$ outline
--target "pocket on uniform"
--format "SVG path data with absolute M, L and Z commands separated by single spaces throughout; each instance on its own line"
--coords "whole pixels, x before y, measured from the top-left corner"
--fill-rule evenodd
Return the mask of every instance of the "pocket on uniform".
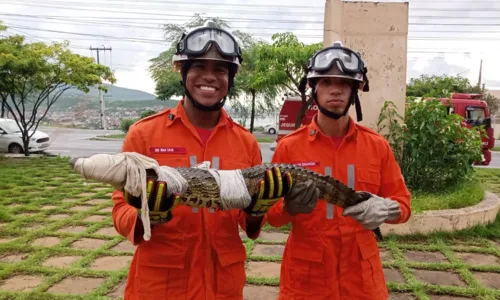
M 369 292 L 375 289 L 380 286 L 384 279 L 383 273 L 383 269 L 378 247 L 376 242 L 374 238 L 370 238 L 367 242 L 359 243 L 359 250 L 361 258 L 360 264 L 361 264 L 363 284 L 363 288 L 365 292 Z M 372 232 L 367 232 L 370 234 Z
M 217 289 L 216 298 L 238 298 L 242 293 L 246 280 L 245 268 L 246 252 L 245 248 L 238 235 L 228 237 L 220 238 L 215 242 L 215 249 L 218 261 L 215 280 L 216 281 Z
M 327 277 L 326 270 L 327 266 L 324 263 L 324 246 L 317 243 L 309 243 L 309 245 L 304 242 L 297 243 L 293 241 L 290 248 L 290 259 L 286 268 L 290 273 L 285 275 L 290 278 L 290 285 L 297 289 L 297 290 L 310 292 L 312 290 L 320 289 L 326 287 L 326 281 Z
M 216 240 L 214 243 L 217 255 L 220 265 L 224 268 L 235 263 L 242 262 L 246 261 L 246 251 L 245 247 L 241 241 L 241 239 L 237 233 L 233 236 L 227 236 L 221 237 L 213 236 Z
M 157 245 L 152 245 L 144 249 L 137 249 L 137 253 L 136 288 L 139 295 L 145 299 L 166 299 L 173 296 L 185 294 L 188 287 L 189 269 L 187 265 L 187 246 L 177 245 L 173 247 L 167 247 L 175 243 L 167 245 L 155 243 Z
M 380 171 L 375 169 L 362 168 L 358 168 L 356 174 L 355 173 L 357 184 L 355 188 L 357 190 L 361 190 L 374 193 L 378 192 L 380 185 L 381 176 L 380 175 Z

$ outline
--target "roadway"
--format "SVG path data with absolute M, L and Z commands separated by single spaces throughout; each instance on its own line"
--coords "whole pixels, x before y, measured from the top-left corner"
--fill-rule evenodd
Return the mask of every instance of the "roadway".
M 62 128 L 41 127 L 40 130 L 48 134 L 52 138 L 52 143 L 47 153 L 57 155 L 73 157 L 87 157 L 96 154 L 103 153 L 112 154 L 120 152 L 123 141 L 121 140 L 102 141 L 98 140 L 90 140 L 90 138 L 97 136 L 102 136 L 108 134 L 119 134 L 123 132 L 116 130 L 93 130 Z M 270 143 L 259 143 L 264 162 L 270 162 L 272 158 L 273 152 L 269 149 Z M 272 137 L 272 135 L 260 133 L 256 133 L 255 136 Z
M 107 134 L 119 134 L 123 132 L 116 130 L 90 130 L 80 129 L 58 128 L 42 127 L 38 129 L 45 132 L 53 139 L 52 145 L 47 152 L 51 154 L 74 157 L 81 156 L 89 156 L 100 153 L 107 153 L 112 154 L 120 152 L 122 144 L 122 140 L 110 141 L 106 141 L 90 140 L 90 138 Z M 269 149 L 270 143 L 259 143 L 264 162 L 270 162 L 272 158 L 273 152 Z M 477 166 L 483 168 L 500 168 L 500 152 L 492 151 L 492 160 L 489 166 Z M 261 133 L 256 133 L 255 136 L 262 136 L 269 137 L 272 135 Z M 495 146 L 500 146 L 500 140 L 495 140 Z

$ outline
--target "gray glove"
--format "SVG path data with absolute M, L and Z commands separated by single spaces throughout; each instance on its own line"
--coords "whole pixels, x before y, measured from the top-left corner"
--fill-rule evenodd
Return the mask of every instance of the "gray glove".
M 372 230 L 379 227 L 385 220 L 391 221 L 396 220 L 400 216 L 401 212 L 399 203 L 396 201 L 380 197 L 371 193 L 371 198 L 356 205 L 345 208 L 343 212 L 343 216 L 350 216 L 358 222 L 365 228 L 369 230 Z
M 299 213 L 308 214 L 312 212 L 319 198 L 320 193 L 318 188 L 313 180 L 307 180 L 306 182 L 293 185 L 292 189 L 285 195 L 283 203 L 283 211 L 288 212 L 291 216 L 295 216 Z

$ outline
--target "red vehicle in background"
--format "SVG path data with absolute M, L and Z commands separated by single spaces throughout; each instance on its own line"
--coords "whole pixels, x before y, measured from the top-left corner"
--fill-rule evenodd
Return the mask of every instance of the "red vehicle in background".
M 489 165 L 491 160 L 491 150 L 494 146 L 495 142 L 494 135 L 494 130 L 491 124 L 491 115 L 486 101 L 482 100 L 482 94 L 453 93 L 450 98 L 441 98 L 442 103 L 447 106 L 451 103 L 452 107 L 448 107 L 448 113 L 454 113 L 464 117 L 464 122 L 469 128 L 484 125 L 487 136 L 482 138 L 483 160 L 480 162 L 476 162 L 477 165 Z
M 279 118 L 279 123 L 278 127 L 277 138 L 275 142 L 271 146 L 270 148 L 273 152 L 277 143 L 280 139 L 295 130 L 295 123 L 297 115 L 299 112 L 302 104 L 302 100 L 300 96 L 291 96 L 285 95 L 283 99 L 284 100 L 283 105 L 280 111 Z M 306 125 L 310 123 L 314 115 L 318 112 L 318 106 L 313 104 L 308 107 L 300 125 Z
M 464 118 L 464 123 L 469 127 L 485 125 L 487 136 L 482 138 L 483 158 L 482 162 L 476 162 L 476 164 L 489 165 L 491 158 L 491 150 L 495 143 L 493 127 L 491 125 L 491 117 L 486 101 L 481 100 L 483 94 L 473 94 L 453 93 L 450 98 L 442 98 L 441 102 L 448 107 L 448 100 L 453 106 L 448 108 L 448 113 L 453 113 L 458 114 Z M 289 96 L 285 95 L 284 102 L 279 115 L 279 124 L 276 141 L 271 145 L 270 149 L 274 152 L 277 142 L 284 136 L 294 131 L 296 117 L 302 104 L 300 96 Z M 318 111 L 318 106 L 313 104 L 309 106 L 300 124 L 305 125 L 309 124 L 314 116 Z

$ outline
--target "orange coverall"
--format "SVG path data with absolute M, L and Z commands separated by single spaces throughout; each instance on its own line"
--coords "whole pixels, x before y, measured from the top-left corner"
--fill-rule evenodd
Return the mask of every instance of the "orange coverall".
M 280 227 L 291 222 L 292 228 L 284 251 L 281 268 L 280 289 L 279 300 L 303 300 L 365 299 L 375 300 L 388 298 L 388 294 L 377 243 L 372 231 L 364 229 L 360 224 L 350 217 L 343 217 L 341 208 L 331 205 L 320 199 L 311 214 L 300 214 L 292 216 L 283 211 L 283 198 L 268 211 L 268 222 L 271 226 Z M 317 125 L 315 116 L 309 125 L 301 127 L 279 141 L 273 157 L 272 163 L 295 163 L 319 173 L 332 176 L 357 190 L 363 190 L 400 202 L 401 217 L 392 223 L 402 223 L 407 221 L 411 215 L 410 202 L 410 195 L 390 147 L 384 138 L 373 131 L 356 123 L 350 118 L 348 132 L 336 149 L 334 141 L 322 133 Z
M 243 289 L 246 279 L 245 268 L 246 250 L 239 235 L 238 224 L 246 231 L 245 213 L 239 210 L 225 211 L 215 211 L 208 209 L 199 209 L 181 205 L 172 210 L 173 217 L 171 221 L 154 227 L 150 241 L 144 241 L 142 236 L 134 233 L 138 219 L 136 209 L 126 203 L 122 192 L 114 191 L 113 196 L 114 205 L 112 213 L 115 230 L 137 246 L 130 268 L 124 296 L 125 300 L 145 299 L 192 300 L 202 299 L 233 300 L 243 300 Z M 189 167 L 206 160 L 212 161 L 212 168 L 227 169 L 241 169 L 262 164 L 259 145 L 254 136 L 245 129 L 232 121 L 223 109 L 217 125 L 204 147 L 194 125 L 190 124 L 182 105 L 183 99 L 176 108 L 168 109 L 140 121 L 131 126 L 123 145 L 123 152 L 134 151 L 156 159 L 160 165 L 167 165 L 173 167 Z M 266 220 L 265 216 L 257 232 L 248 237 L 256 240 Z

